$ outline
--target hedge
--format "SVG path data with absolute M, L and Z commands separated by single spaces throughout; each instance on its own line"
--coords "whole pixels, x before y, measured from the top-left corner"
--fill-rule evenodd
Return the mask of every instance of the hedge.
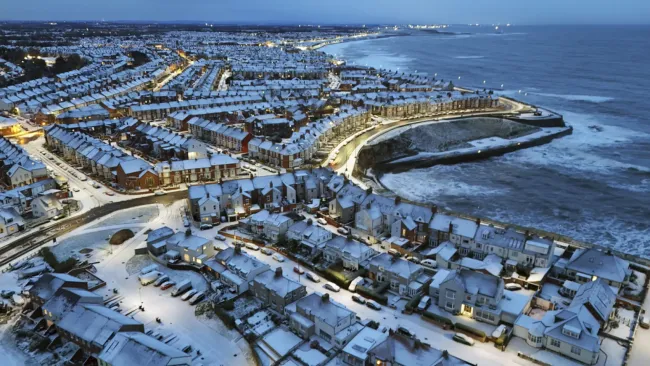
M 40 250 L 40 253 L 46 263 L 58 273 L 66 273 L 73 269 L 77 263 L 77 260 L 71 257 L 60 263 L 54 254 L 49 247 L 45 247 Z
M 481 339 L 481 341 L 485 342 L 487 335 L 482 331 L 469 326 L 461 323 L 456 323 L 455 326 L 456 329 L 464 331 L 473 335 Z
M 377 293 L 371 289 L 367 288 L 367 287 L 359 285 L 357 285 L 356 288 L 356 292 L 361 295 L 368 298 L 372 299 L 378 302 L 383 305 L 385 305 L 389 302 L 387 296 Z
M 424 311 L 421 316 L 427 319 L 430 319 L 438 323 L 440 323 L 444 325 L 449 325 L 447 326 L 453 327 L 453 323 L 450 319 L 428 311 Z
M 420 300 L 424 297 L 424 294 L 423 293 L 419 293 L 411 299 L 409 300 L 405 306 L 405 310 L 413 311 L 415 307 L 419 304 Z

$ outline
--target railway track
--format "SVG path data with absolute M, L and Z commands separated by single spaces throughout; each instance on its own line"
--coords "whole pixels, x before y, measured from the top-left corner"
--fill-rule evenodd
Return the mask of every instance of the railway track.
M 140 197 L 126 201 L 110 203 L 90 210 L 84 214 L 61 221 L 56 224 L 25 236 L 11 243 L 0 248 L 0 267 L 12 262 L 26 254 L 50 242 L 56 238 L 62 235 L 72 231 L 82 226 L 116 211 L 151 204 L 170 204 L 178 200 L 186 198 L 188 192 L 184 191 L 177 191 L 161 196 L 152 196 Z M 4 255 L 13 251 L 14 252 L 3 258 Z

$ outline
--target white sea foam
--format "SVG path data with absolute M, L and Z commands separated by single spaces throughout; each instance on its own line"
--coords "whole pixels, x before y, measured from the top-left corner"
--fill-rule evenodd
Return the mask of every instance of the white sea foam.
M 615 159 L 604 157 L 594 153 L 592 149 L 619 145 L 632 142 L 636 138 L 650 138 L 647 134 L 617 126 L 600 124 L 598 119 L 594 116 L 568 112 L 558 111 L 563 115 L 566 122 L 572 125 L 574 129 L 573 134 L 556 140 L 549 144 L 523 150 L 503 156 L 503 160 L 515 163 L 524 163 L 547 166 L 558 166 L 585 172 L 595 172 L 605 174 L 619 174 L 621 170 L 630 169 L 636 169 L 644 172 L 650 170 L 646 167 L 622 162 Z M 604 128 L 602 132 L 595 131 L 588 126 L 598 125 Z
M 390 174 L 386 174 L 382 176 L 381 180 L 384 185 L 390 189 L 402 195 L 409 200 L 424 202 L 443 195 L 447 196 L 466 197 L 470 196 L 477 197 L 482 197 L 507 194 L 508 190 L 498 188 L 469 184 L 451 179 L 455 174 L 444 174 L 450 170 L 459 169 L 455 166 L 438 166 L 435 171 L 429 168 L 409 171 L 404 173 Z
M 572 101 L 581 101 L 595 103 L 602 103 L 612 101 L 615 99 L 612 97 L 605 96 L 585 95 L 558 94 L 548 93 L 530 92 L 534 94 L 547 97 L 562 99 Z
M 456 56 L 452 58 L 459 59 L 481 59 L 485 58 L 485 56 L 475 55 L 472 55 L 468 56 Z

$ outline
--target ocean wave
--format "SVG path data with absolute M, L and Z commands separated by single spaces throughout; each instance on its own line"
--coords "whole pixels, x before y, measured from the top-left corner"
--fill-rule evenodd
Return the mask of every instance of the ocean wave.
M 457 59 L 481 59 L 485 58 L 485 56 L 475 55 L 472 55 L 468 56 L 455 56 L 452 58 Z
M 414 170 L 408 172 L 393 174 L 386 174 L 381 177 L 381 182 L 389 189 L 397 193 L 410 200 L 424 202 L 429 202 L 437 197 L 443 196 L 464 197 L 483 197 L 508 194 L 507 189 L 470 184 L 450 179 L 444 179 L 445 174 L 440 168 L 447 171 L 451 169 L 458 168 L 453 166 L 437 166 L 435 170 L 430 168 Z M 421 184 L 424 180 L 427 184 Z M 450 178 L 454 176 L 453 173 Z
M 567 100 L 572 101 L 579 101 L 595 103 L 603 103 L 615 100 L 613 97 L 602 96 L 586 95 L 559 94 L 548 93 L 530 92 L 536 95 Z

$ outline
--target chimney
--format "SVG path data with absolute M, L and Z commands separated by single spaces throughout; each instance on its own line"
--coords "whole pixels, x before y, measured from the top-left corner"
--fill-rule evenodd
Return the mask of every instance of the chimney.
M 330 294 L 326 293 L 322 295 L 321 294 L 321 298 L 323 302 L 329 302 L 329 295 Z
M 275 277 L 277 278 L 282 277 L 283 271 L 282 272 L 282 267 L 277 267 L 275 271 Z
M 436 205 L 434 205 L 431 207 L 431 211 L 433 215 L 437 214 L 438 208 Z
M 242 193 L 243 193 L 243 190 L 241 186 L 239 188 L 239 192 Z
M 400 196 L 396 196 L 394 200 L 394 204 L 396 205 L 400 204 L 401 200 L 401 197 Z
M 234 248 L 235 255 L 236 254 L 238 255 L 241 254 L 241 246 L 237 245 Z
M 449 233 L 451 234 L 453 231 L 453 225 L 451 221 L 449 224 L 448 230 L 448 234 Z
M 481 220 L 480 218 L 476 218 L 476 219 L 475 221 L 477 226 L 480 226 L 481 224 Z
M 188 228 L 185 233 L 185 236 L 188 237 L 192 235 L 192 232 L 190 228 Z
M 206 192 L 206 197 L 209 198 L 210 198 L 210 196 L 209 192 Z

